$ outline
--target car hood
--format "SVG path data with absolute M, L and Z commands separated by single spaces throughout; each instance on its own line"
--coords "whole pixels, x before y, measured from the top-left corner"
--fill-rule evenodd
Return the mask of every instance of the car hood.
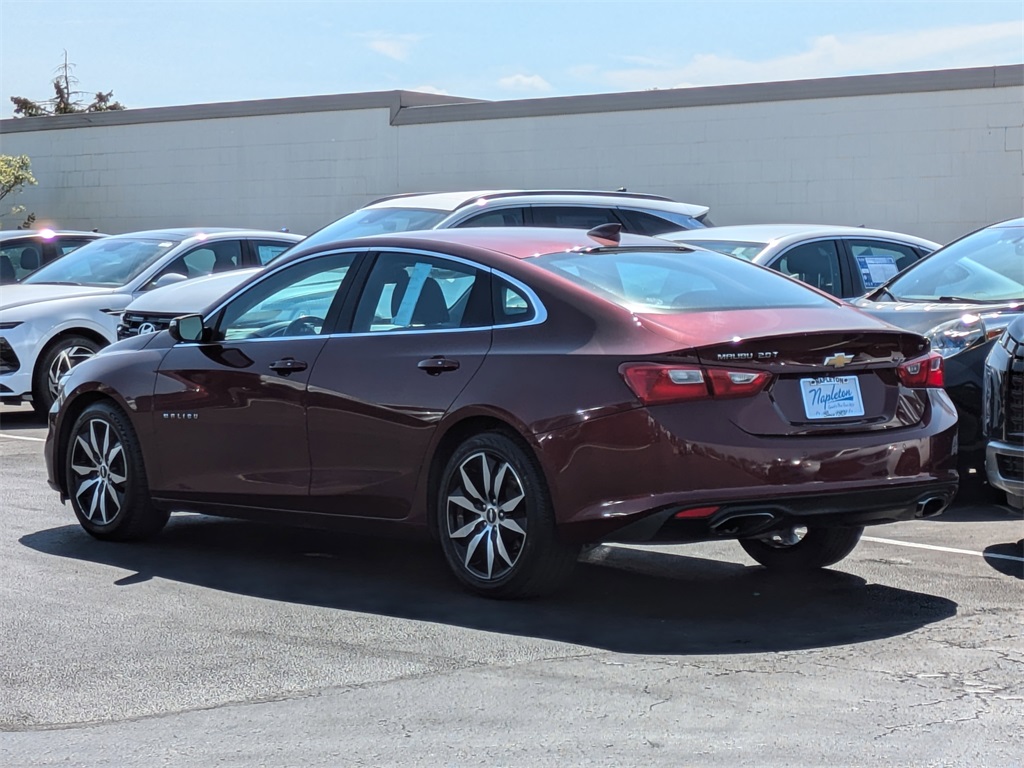
M 984 317 L 1015 315 L 1024 312 L 1024 306 L 1018 303 L 996 304 L 982 304 L 970 302 L 900 302 L 886 301 L 878 302 L 863 298 L 852 301 L 853 306 L 884 321 L 905 329 L 924 334 L 939 324 L 959 318 L 965 315 L 975 315 Z
M 0 287 L 0 310 L 4 310 L 47 301 L 70 299 L 88 296 L 106 295 L 113 293 L 116 289 L 100 287 L 57 284 L 29 284 L 19 283 Z
M 130 304 L 126 311 L 145 313 L 177 313 L 182 314 L 201 311 L 252 276 L 262 271 L 260 267 L 226 272 L 176 283 L 147 292 Z

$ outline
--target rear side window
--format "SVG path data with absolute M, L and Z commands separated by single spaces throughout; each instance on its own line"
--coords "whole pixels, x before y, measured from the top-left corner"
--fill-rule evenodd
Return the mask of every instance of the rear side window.
M 619 209 L 618 213 L 626 222 L 628 231 L 639 234 L 655 236 L 668 232 L 677 230 L 682 227 L 688 229 L 703 228 L 703 225 L 691 217 L 679 215 L 676 216 L 676 221 L 641 211 L 625 209 Z
M 475 287 L 482 279 L 480 271 L 466 264 L 423 254 L 407 253 L 381 253 L 376 260 L 358 303 L 353 324 L 353 333 L 416 330 L 433 330 L 472 327 L 486 324 L 486 292 L 483 296 L 483 313 L 473 300 Z
M 472 217 L 456 225 L 460 227 L 500 227 L 525 226 L 524 208 L 506 208 L 504 209 L 488 211 Z
M 570 206 L 535 206 L 532 210 L 534 226 L 542 227 L 589 229 L 608 223 L 622 223 L 611 209 L 596 207 Z
M 266 265 L 272 260 L 285 251 L 291 248 L 295 244 L 288 242 L 260 241 L 254 241 L 253 244 L 255 248 L 258 261 L 261 265 Z
M 790 307 L 832 306 L 829 300 L 771 271 L 723 254 L 701 251 L 638 249 L 603 249 L 599 251 L 555 253 L 535 258 L 532 263 L 570 280 L 589 291 L 632 311 L 644 313 L 674 313 L 690 311 Z
M 882 241 L 864 240 L 850 240 L 848 243 L 859 269 L 865 290 L 878 287 L 915 262 L 920 258 L 920 254 L 911 247 Z
M 496 277 L 492 281 L 494 325 L 504 325 L 529 321 L 536 317 L 536 312 L 532 304 L 523 291 L 504 280 Z

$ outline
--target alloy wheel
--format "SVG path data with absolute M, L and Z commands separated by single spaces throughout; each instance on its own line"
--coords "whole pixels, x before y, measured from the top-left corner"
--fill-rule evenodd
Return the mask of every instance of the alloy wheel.
M 71 491 L 84 517 L 92 523 L 106 525 L 113 521 L 121 511 L 125 496 L 128 479 L 127 460 L 123 445 L 112 425 L 107 421 L 96 418 L 85 422 L 75 435 L 70 461 L 72 482 Z
M 94 355 L 95 351 L 87 346 L 73 344 L 61 350 L 54 358 L 47 373 L 47 386 L 51 399 L 56 399 L 58 395 L 60 378 L 76 365 Z
M 759 540 L 774 548 L 783 549 L 795 546 L 801 542 L 806 536 L 808 530 L 806 526 L 795 526 L 783 531 L 777 532 Z
M 523 550 L 527 535 L 527 500 L 521 479 L 513 466 L 503 458 L 481 450 L 468 456 L 451 476 L 446 495 L 447 533 L 464 568 L 479 580 L 492 581 L 501 579 L 514 568 Z

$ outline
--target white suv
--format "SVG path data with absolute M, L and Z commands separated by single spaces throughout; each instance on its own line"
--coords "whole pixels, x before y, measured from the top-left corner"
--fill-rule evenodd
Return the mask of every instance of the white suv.
M 708 206 L 677 202 L 661 196 L 620 191 L 494 190 L 403 194 L 379 199 L 325 227 L 306 239 L 304 246 L 370 235 L 417 230 L 468 227 L 521 226 L 571 228 L 589 230 L 604 223 L 619 223 L 625 232 L 647 235 L 656 235 L 673 230 L 702 228 L 711 224 L 706 221 Z

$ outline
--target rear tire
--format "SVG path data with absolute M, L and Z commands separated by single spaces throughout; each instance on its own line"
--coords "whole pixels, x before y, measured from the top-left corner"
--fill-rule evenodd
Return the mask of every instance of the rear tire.
M 45 349 L 38 361 L 33 375 L 32 394 L 32 406 L 38 415 L 46 416 L 57 396 L 59 378 L 74 366 L 97 353 L 101 347 L 93 340 L 83 336 L 73 335 L 60 338 Z
M 740 539 L 739 543 L 749 556 L 765 567 L 779 572 L 796 573 L 819 569 L 835 564 L 849 555 L 857 545 L 863 532 L 864 527 L 836 528 L 812 528 L 807 529 L 805 535 L 794 543 L 787 543 L 785 535 L 754 539 Z M 795 535 L 795 528 L 787 534 Z
M 127 416 L 112 403 L 100 402 L 87 407 L 74 423 L 65 446 L 65 478 L 71 505 L 79 522 L 88 533 L 101 540 L 121 541 L 146 539 L 156 535 L 165 526 L 170 514 L 154 507 L 149 494 L 148 481 L 139 442 Z
M 548 491 L 536 459 L 513 439 L 499 432 L 485 432 L 467 439 L 453 454 L 443 471 L 436 506 L 437 528 L 445 558 L 454 575 L 469 590 L 485 597 L 509 599 L 542 596 L 554 592 L 568 580 L 579 554 L 580 546 L 560 541 Z

